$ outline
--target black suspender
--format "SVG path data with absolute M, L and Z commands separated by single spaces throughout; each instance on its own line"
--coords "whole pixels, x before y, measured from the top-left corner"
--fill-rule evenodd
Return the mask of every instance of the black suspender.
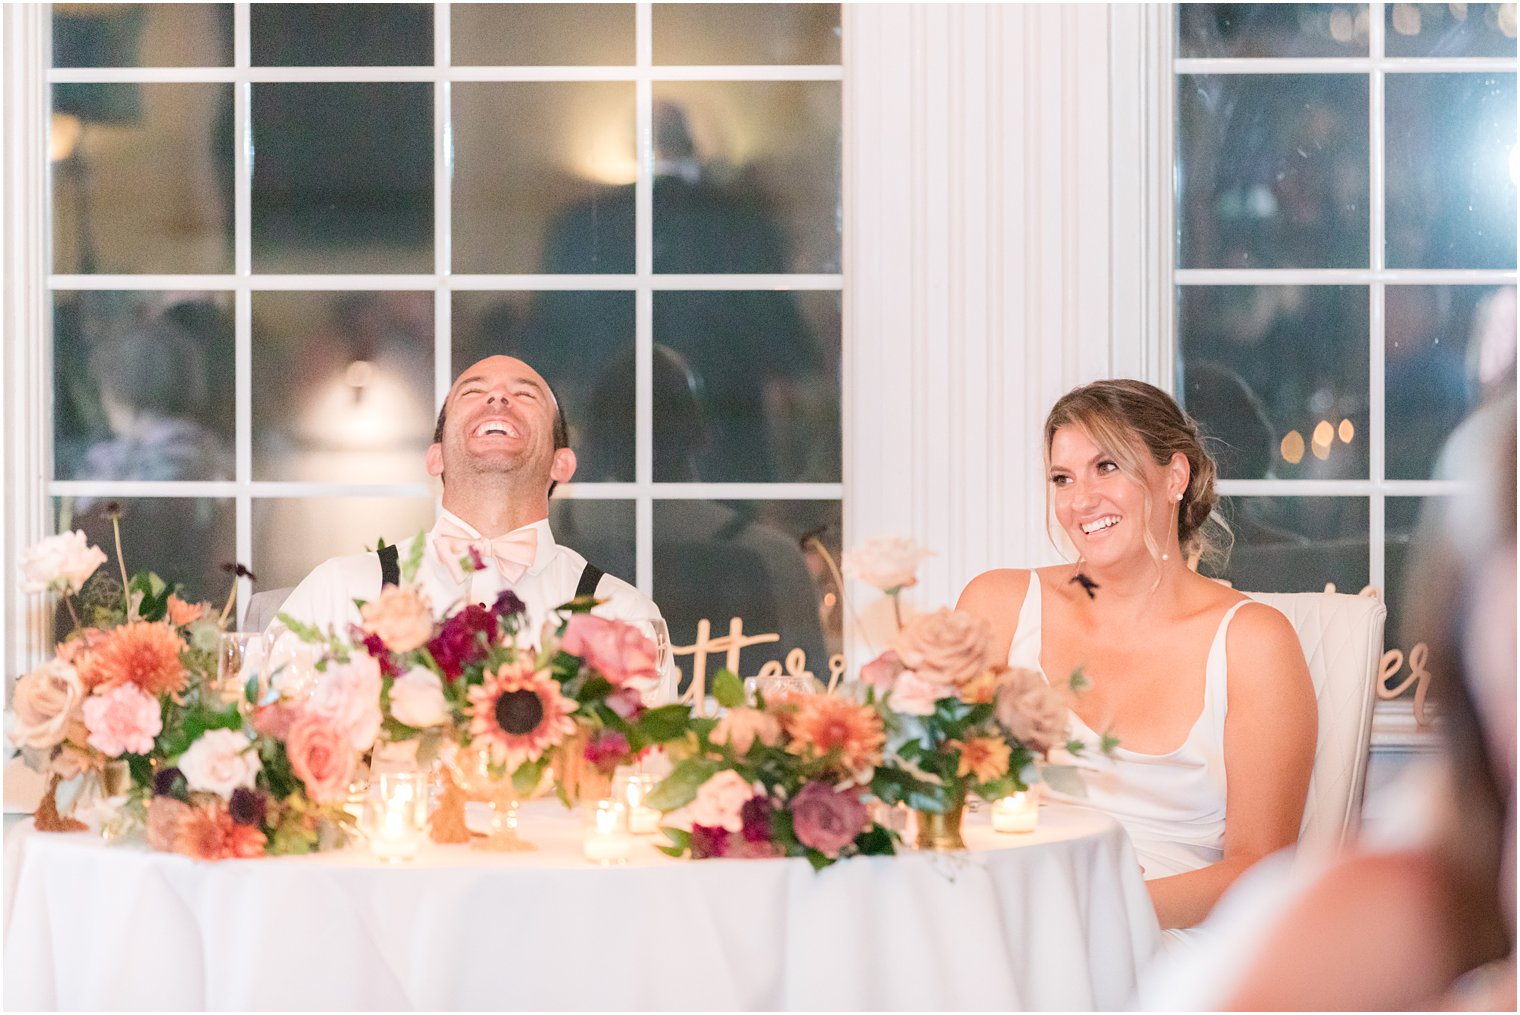
M 587 562 L 581 574 L 575 595 L 576 598 L 594 595 L 604 572 L 593 564 Z
M 382 587 L 400 585 L 399 552 L 396 544 L 388 544 L 383 546 L 377 551 L 381 565 L 382 581 Z

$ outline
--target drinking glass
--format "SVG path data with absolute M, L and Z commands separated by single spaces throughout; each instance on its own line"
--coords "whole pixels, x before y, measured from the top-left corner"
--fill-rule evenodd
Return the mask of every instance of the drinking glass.
M 218 638 L 218 653 L 217 676 L 214 691 L 216 699 L 223 705 L 237 703 L 241 709 L 246 711 L 249 701 L 246 690 L 251 681 L 255 685 L 255 700 L 260 700 L 268 686 L 267 664 L 269 660 L 269 643 L 265 634 L 258 632 L 223 632 Z

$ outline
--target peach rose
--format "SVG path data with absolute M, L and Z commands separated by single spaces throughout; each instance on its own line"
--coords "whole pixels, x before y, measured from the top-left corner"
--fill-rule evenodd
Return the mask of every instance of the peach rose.
M 859 675 L 860 682 L 879 691 L 886 691 L 891 689 L 895 680 L 904 669 L 903 661 L 896 651 L 889 649 L 861 668 Z
M 560 649 L 582 659 L 616 686 L 654 687 L 659 681 L 656 646 L 653 640 L 632 624 L 585 614 L 575 614 L 568 620 Z
M 401 653 L 412 651 L 427 642 L 433 633 L 434 622 L 431 604 L 420 588 L 414 585 L 385 586 L 378 598 L 365 604 L 361 611 L 364 629 L 380 638 L 391 651 Z
M 317 684 L 303 710 L 324 716 L 349 737 L 353 749 L 361 752 L 370 748 L 378 736 L 383 719 L 380 708 L 381 677 L 378 661 L 369 655 L 356 653 L 345 663 L 330 662 L 326 670 L 318 673 Z
M 959 687 L 983 673 L 988 666 L 991 636 L 990 627 L 984 619 L 965 612 L 941 609 L 932 613 L 919 615 L 911 620 L 895 639 L 895 647 L 904 665 L 927 680 Z
M 917 567 L 925 559 L 933 554 L 910 539 L 902 537 L 873 537 L 843 555 L 843 570 L 846 575 L 864 582 L 884 592 L 890 593 L 915 584 Z
M 41 750 L 53 747 L 69 737 L 71 730 L 76 730 L 81 720 L 80 709 L 85 692 L 76 667 L 58 659 L 54 659 L 18 680 L 14 689 L 13 706 L 16 717 L 15 740 L 19 745 Z
M 779 742 L 782 731 L 780 723 L 775 716 L 758 709 L 743 707 L 737 707 L 730 710 L 720 719 L 710 735 L 711 743 L 730 745 L 738 756 L 746 754 L 757 739 L 765 746 L 774 746 Z
M 889 706 L 892 710 L 901 714 L 925 717 L 932 715 L 935 710 L 935 703 L 942 698 L 955 696 L 954 690 L 947 685 L 926 679 L 915 671 L 907 670 L 899 675 L 887 700 Z
M 293 773 L 305 784 L 307 796 L 315 803 L 328 804 L 340 801 L 346 796 L 354 765 L 355 753 L 346 734 L 334 726 L 325 716 L 310 714 L 301 717 L 292 725 L 286 748 Z
M 109 757 L 118 757 L 124 753 L 146 754 L 153 749 L 154 739 L 162 730 L 162 712 L 158 700 L 130 683 L 124 683 L 87 697 L 82 706 L 84 723 L 89 733 L 87 744 Z
M 710 827 L 721 827 L 734 834 L 742 831 L 743 823 L 741 813 L 744 804 L 756 795 L 754 788 L 737 772 L 726 769 L 715 774 L 702 784 L 689 808 L 690 820 L 695 824 Z
M 42 592 L 54 587 L 65 593 L 77 592 L 88 578 L 109 558 L 99 547 L 90 545 L 84 532 L 76 530 L 45 538 L 24 552 L 20 561 L 23 574 L 23 591 L 31 593 Z
M 1015 668 L 1008 671 L 995 699 L 995 715 L 998 722 L 1012 735 L 1032 751 L 1043 753 L 1066 744 L 1068 735 L 1068 712 L 1066 703 L 1060 694 L 1050 687 L 1043 676 L 1033 669 Z

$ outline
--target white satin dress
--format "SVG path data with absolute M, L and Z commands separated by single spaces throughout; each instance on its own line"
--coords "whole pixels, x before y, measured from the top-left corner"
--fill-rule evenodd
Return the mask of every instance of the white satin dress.
M 1071 798 L 1052 792 L 1052 797 L 1105 811 L 1118 819 L 1128 832 L 1146 880 L 1194 871 L 1222 860 L 1226 809 L 1226 780 L 1224 732 L 1227 703 L 1226 631 L 1233 616 L 1248 599 L 1231 607 L 1222 618 L 1207 657 L 1203 709 L 1182 745 L 1166 754 L 1145 754 L 1119 746 L 1108 759 L 1099 752 L 1101 736 L 1087 727 L 1075 713 L 1070 713 L 1071 738 L 1084 742 L 1086 799 Z M 1033 571 L 1008 658 L 1009 665 L 1036 670 L 1050 680 L 1041 667 L 1041 582 Z

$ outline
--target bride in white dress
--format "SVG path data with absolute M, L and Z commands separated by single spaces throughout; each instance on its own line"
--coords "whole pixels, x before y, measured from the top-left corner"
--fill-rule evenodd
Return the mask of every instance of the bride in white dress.
M 1316 706 L 1308 670 L 1292 626 L 1281 614 L 1197 573 L 1188 566 L 1202 548 L 1201 528 L 1215 504 L 1215 464 L 1204 449 L 1197 427 L 1165 392 L 1136 380 L 1109 380 L 1078 387 L 1056 403 L 1043 428 L 1049 500 L 1056 521 L 1079 553 L 1077 565 L 985 572 L 966 586 L 957 607 L 986 618 L 1011 665 L 1038 670 L 1060 687 L 1079 666 L 1091 685 L 1070 700 L 1072 736 L 1087 743 L 1094 757 L 1103 734 L 1118 738 L 1120 746 L 1086 775 L 1087 804 L 1113 814 L 1129 831 L 1163 930 L 1200 923 L 1227 886 L 1256 860 L 1297 840 L 1317 737 Z

